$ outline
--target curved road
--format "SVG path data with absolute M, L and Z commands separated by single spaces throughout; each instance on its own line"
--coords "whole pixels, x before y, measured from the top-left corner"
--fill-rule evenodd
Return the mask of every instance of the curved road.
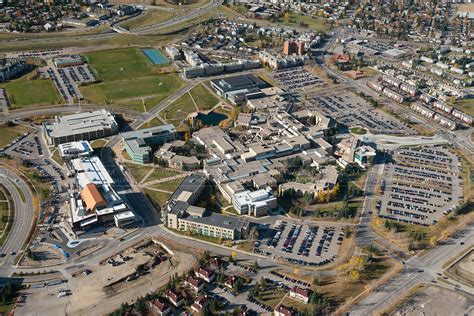
M 0 285 L 6 279 L 3 279 L 10 276 L 14 269 L 14 261 L 16 256 L 10 254 L 12 251 L 18 253 L 24 244 L 27 238 L 33 223 L 34 210 L 33 207 L 33 197 L 28 185 L 23 179 L 16 174 L 5 168 L 0 165 L 0 182 L 12 196 L 14 207 L 14 218 L 13 225 L 0 251 L 7 255 L 0 259 Z M 21 190 L 22 194 L 18 193 L 18 189 Z
M 213 0 L 205 5 L 189 12 L 182 16 L 134 30 L 134 32 L 128 34 L 143 35 L 160 35 L 154 32 L 173 26 L 174 26 L 200 16 L 217 7 L 222 4 L 223 0 Z M 58 36 L 44 37 L 29 37 L 26 39 L 21 41 L 17 41 L 13 39 L 0 40 L 0 43 L 20 43 L 18 44 L 27 43 L 61 43 L 65 41 L 64 34 L 58 34 Z M 87 35 L 87 32 L 83 35 L 71 36 L 70 40 L 78 41 L 82 41 L 102 39 L 105 40 L 117 35 L 117 32 L 124 33 L 123 31 L 118 29 L 116 30 L 114 25 L 112 25 L 110 30 L 103 33 Z M 117 26 L 119 26 L 118 22 Z

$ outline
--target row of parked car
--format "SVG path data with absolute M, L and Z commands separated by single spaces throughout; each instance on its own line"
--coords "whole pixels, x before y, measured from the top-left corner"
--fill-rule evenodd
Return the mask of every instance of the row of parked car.
M 270 273 L 275 276 L 290 282 L 298 285 L 306 287 L 310 287 L 310 284 L 307 283 L 303 281 L 294 279 L 287 276 L 283 275 L 278 272 L 274 271 L 271 271 Z

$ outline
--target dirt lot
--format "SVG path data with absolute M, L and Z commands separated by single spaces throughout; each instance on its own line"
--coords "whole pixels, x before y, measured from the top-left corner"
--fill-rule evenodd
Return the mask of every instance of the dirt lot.
M 436 287 L 429 287 L 424 289 L 413 296 L 404 303 L 391 314 L 395 316 L 442 315 L 474 315 L 474 309 L 472 308 L 474 303 L 474 298 L 469 298 L 467 297 L 452 291 Z
M 31 252 L 35 259 L 35 261 L 27 256 L 26 255 L 24 261 L 22 264 L 23 266 L 36 267 L 47 265 L 61 264 L 67 260 L 65 258 L 59 249 L 55 249 L 52 245 L 44 243 L 40 243 L 34 248 L 33 248 Z
M 196 260 L 192 254 L 178 251 L 173 249 L 174 255 L 168 254 L 158 246 L 153 245 L 135 252 L 132 248 L 127 250 L 121 255 L 131 257 L 131 259 L 125 261 L 118 256 L 112 257 L 116 260 L 123 263 L 115 267 L 106 262 L 98 266 L 94 267 L 92 274 L 85 276 L 80 273 L 70 281 L 70 286 L 73 294 L 68 305 L 68 314 L 77 315 L 84 315 L 99 314 L 105 314 L 116 308 L 118 308 L 122 302 L 131 302 L 130 298 L 134 298 L 142 296 L 163 286 L 169 281 L 169 277 L 177 273 L 179 275 L 188 270 L 195 264 Z M 116 284 L 115 283 L 135 271 L 138 265 L 153 261 L 152 255 L 158 252 L 164 252 L 167 258 L 154 268 L 150 269 L 148 274 L 141 276 L 137 279 L 129 282 L 123 281 Z M 101 304 L 106 298 L 107 304 Z M 92 301 L 96 305 L 90 305 Z

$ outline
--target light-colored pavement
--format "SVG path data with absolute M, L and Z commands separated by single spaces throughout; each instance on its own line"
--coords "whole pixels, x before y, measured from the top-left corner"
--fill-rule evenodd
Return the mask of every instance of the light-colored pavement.
M 371 315 L 376 311 L 387 307 L 391 304 L 404 293 L 419 284 L 435 281 L 438 286 L 442 286 L 453 290 L 462 291 L 474 295 L 473 288 L 452 280 L 447 281 L 452 285 L 437 281 L 437 273 L 442 273 L 444 264 L 470 246 L 466 246 L 474 240 L 474 224 L 472 224 L 458 233 L 459 238 L 454 239 L 447 243 L 440 245 L 422 257 L 412 257 L 406 263 L 402 272 L 384 285 L 378 288 L 353 308 L 349 315 Z
M 4 278 L 9 277 L 12 273 L 14 269 L 14 262 L 16 255 L 11 255 L 12 252 L 18 253 L 27 239 L 30 231 L 33 225 L 33 217 L 34 213 L 33 208 L 33 197 L 28 186 L 22 178 L 15 173 L 6 168 L 0 166 L 0 182 L 12 196 L 14 207 L 14 219 L 12 227 L 1 249 L 1 250 L 6 256 L 0 259 L 0 285 L 6 280 Z

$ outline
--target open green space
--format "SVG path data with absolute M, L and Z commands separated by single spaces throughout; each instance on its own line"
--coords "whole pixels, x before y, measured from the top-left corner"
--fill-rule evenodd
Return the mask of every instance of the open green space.
M 469 115 L 474 116 L 474 98 L 469 98 L 471 99 L 464 99 L 456 101 L 453 105 L 454 107 L 455 108 L 464 112 Z
M 116 49 L 91 52 L 84 55 L 88 62 L 97 73 L 99 79 L 105 81 L 124 80 L 134 78 L 154 75 L 159 73 L 158 68 L 151 64 L 147 58 L 139 48 L 123 48 L 119 49 Z
M 213 95 L 203 84 L 199 84 L 190 90 L 189 92 L 194 100 L 194 101 L 200 110 L 208 110 L 215 106 L 219 101 L 218 98 Z
M 361 127 L 355 127 L 350 129 L 351 133 L 359 135 L 363 135 L 367 133 L 367 130 Z
M 303 15 L 298 13 L 292 12 L 288 12 L 276 22 L 285 26 L 298 27 L 307 27 L 313 31 L 326 32 L 330 30 L 330 26 L 325 24 L 327 20 L 322 18 L 309 16 L 310 15 Z
M 188 115 L 196 111 L 196 107 L 188 92 L 186 93 L 172 103 L 167 109 L 163 110 L 160 114 L 166 121 L 178 127 L 182 121 L 187 118 Z
M 27 131 L 28 129 L 22 126 L 9 127 L 5 126 L 0 126 L 0 136 L 1 134 L 0 141 L 0 148 L 2 148 L 7 145 Z
M 20 79 L 12 81 L 0 85 L 1 88 L 5 88 L 13 109 L 35 106 L 57 104 L 60 102 L 60 97 L 52 81 L 48 79 L 42 80 L 29 80 Z
M 60 156 L 59 150 L 54 150 L 52 154 L 51 158 L 55 161 L 60 165 L 62 165 L 62 160 Z
M 139 129 L 144 129 L 159 126 L 164 125 L 164 124 L 161 120 L 156 117 L 142 125 Z
M 176 13 L 173 11 L 164 10 L 156 9 L 148 9 L 140 16 L 136 18 L 129 19 L 121 23 L 120 22 L 120 26 L 125 28 L 131 30 L 144 27 L 161 22 L 169 20 L 174 17 Z
M 174 91 L 181 87 L 182 83 L 176 74 L 164 74 L 160 75 L 126 80 L 103 83 L 82 87 L 81 89 L 84 95 L 89 101 L 100 104 L 106 104 L 113 103 L 119 106 L 130 108 L 139 111 L 143 111 L 148 110 L 147 103 L 150 109 L 165 99 Z M 153 98 L 146 98 L 144 108 L 142 97 L 151 96 Z
M 125 163 L 126 169 L 131 173 L 134 178 L 136 182 L 140 182 L 148 173 L 153 168 L 143 165 L 141 165 L 129 163 Z
M 9 210 L 8 203 L 7 201 L 1 201 L 0 199 L 0 214 L 1 218 L 0 223 L 0 232 L 3 232 L 4 228 L 5 230 L 6 223 L 5 219 L 7 219 L 9 214 Z
M 177 179 L 176 179 L 168 181 L 155 184 L 152 188 L 154 188 L 166 191 L 174 192 L 182 182 L 185 179 L 183 178 L 179 178 Z
M 146 195 L 152 202 L 156 206 L 158 206 L 163 207 L 166 202 L 170 196 L 170 194 L 162 192 L 146 189 L 144 191 Z
M 169 169 L 157 166 L 154 171 L 154 172 L 150 174 L 146 181 L 148 182 L 151 181 L 158 180 L 162 179 L 167 178 L 181 174 L 182 173 L 176 170 L 170 169 Z

